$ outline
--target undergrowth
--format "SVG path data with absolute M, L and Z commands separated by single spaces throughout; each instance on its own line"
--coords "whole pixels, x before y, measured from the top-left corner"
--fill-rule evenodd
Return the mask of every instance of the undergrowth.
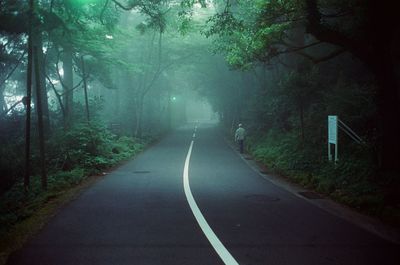
M 267 135 L 257 136 L 252 136 L 247 139 L 247 146 L 248 150 L 254 157 L 258 161 L 265 165 L 271 172 L 284 176 L 297 183 L 326 195 L 339 202 L 343 203 L 359 210 L 367 214 L 379 217 L 392 224 L 396 225 L 400 225 L 400 210 L 396 202 L 391 201 L 391 192 L 392 188 L 398 186 L 395 180 L 390 180 L 386 179 L 379 174 L 376 164 L 373 160 L 372 150 L 365 146 L 352 146 L 340 154 L 340 159 L 336 164 L 328 161 L 325 146 L 317 145 L 310 138 L 300 142 L 298 135 L 291 133 L 281 133 L 271 130 Z
M 30 185 L 29 192 L 24 193 L 23 181 L 21 177 L 15 182 L 13 186 L 1 195 L 0 206 L 0 238 L 4 238 L 11 231 L 13 226 L 23 221 L 31 216 L 48 202 L 56 198 L 72 188 L 77 186 L 89 176 L 96 175 L 102 175 L 103 171 L 131 157 L 142 150 L 145 145 L 149 143 L 152 139 L 143 140 L 125 136 L 119 137 L 113 134 L 102 125 L 94 123 L 90 124 L 84 123 L 79 123 L 66 132 L 62 130 L 56 131 L 50 139 L 46 142 L 47 152 L 48 190 L 44 191 L 41 188 L 38 166 L 33 162 L 33 174 Z M 37 154 L 33 153 L 33 161 L 36 161 Z

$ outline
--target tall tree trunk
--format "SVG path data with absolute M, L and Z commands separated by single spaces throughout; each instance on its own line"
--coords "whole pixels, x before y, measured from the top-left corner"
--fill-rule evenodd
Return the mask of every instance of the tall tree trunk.
M 85 68 L 84 58 L 82 55 L 81 59 L 82 69 L 82 75 L 84 87 L 84 91 L 85 103 L 86 113 L 87 121 L 90 122 L 89 104 L 88 98 L 87 85 L 86 73 Z
M 121 99 L 121 90 L 124 85 L 123 79 L 123 75 L 120 70 L 114 69 L 114 73 L 117 78 L 116 83 L 117 81 L 117 89 L 115 90 L 114 105 L 114 114 L 115 112 L 114 120 L 120 120 Z
M 4 95 L 5 85 L 0 87 L 0 113 L 6 112 L 7 110 L 6 101 L 5 103 Z
M 166 122 L 168 122 L 167 127 L 168 125 L 167 129 L 170 130 L 171 130 L 172 126 L 172 117 L 171 94 L 171 89 L 168 85 L 167 96 L 167 114 L 168 118 L 167 116 L 168 121 Z
M 38 120 L 39 142 L 40 157 L 41 179 L 42 190 L 47 190 L 47 177 L 45 160 L 44 127 L 43 116 L 42 94 L 41 90 L 42 89 L 40 82 L 40 66 L 38 52 L 39 47 L 34 46 L 33 52 L 34 58 L 34 64 L 36 85 L 36 97 L 37 103 L 36 107 Z
M 136 108 L 137 119 L 136 120 L 135 137 L 141 138 L 142 137 L 143 121 L 143 109 L 144 99 L 144 95 L 140 95 L 138 98 Z
M 400 99 L 398 79 L 396 78 L 394 60 L 392 52 L 394 49 L 393 44 L 400 33 L 396 27 L 390 27 L 398 22 L 398 10 L 396 1 L 386 1 L 382 2 L 370 0 L 366 2 L 368 8 L 368 12 L 369 21 L 367 25 L 370 33 L 369 38 L 372 54 L 365 58 L 366 61 L 370 60 L 370 67 L 374 73 L 378 87 L 378 108 L 380 136 L 381 152 L 381 162 L 380 160 L 381 171 L 384 175 L 399 178 L 400 166 Z
M 64 75 L 63 79 L 64 87 L 64 93 L 63 102 L 65 109 L 65 115 L 67 128 L 71 126 L 73 114 L 73 72 L 72 47 L 69 43 L 64 46 L 63 61 L 63 67 Z
M 300 121 L 301 133 L 301 138 L 302 144 L 304 144 L 305 136 L 305 132 L 304 115 L 304 106 L 303 102 L 301 102 L 299 108 Z
M 27 77 L 26 81 L 27 83 L 26 87 L 27 93 L 25 105 L 26 105 L 26 114 L 25 137 L 25 161 L 24 184 L 24 188 L 25 192 L 28 192 L 30 184 L 30 176 L 31 172 L 30 155 L 31 130 L 31 106 L 32 90 L 31 92 L 32 86 L 32 59 L 33 55 L 32 34 L 32 19 L 34 8 L 34 4 L 33 0 L 29 0 L 29 13 L 28 46 L 28 52 L 27 73 Z
M 46 83 L 46 78 L 45 67 L 44 56 L 42 48 L 43 44 L 42 33 L 34 29 L 33 36 L 33 45 L 37 48 L 37 52 L 39 67 L 40 68 L 39 73 L 39 82 L 34 81 L 35 87 L 37 83 L 40 85 L 40 89 L 35 88 L 34 93 L 35 101 L 35 105 L 38 104 L 37 100 L 36 91 L 40 91 L 41 95 L 40 95 L 42 107 L 44 127 L 45 132 L 49 132 L 50 128 L 50 124 L 49 109 L 47 92 Z M 36 75 L 34 75 L 34 79 L 36 79 Z M 33 72 L 36 72 L 35 68 Z
M 399 161 L 400 155 L 400 109 L 399 90 L 393 65 L 390 63 L 390 59 L 383 55 L 377 57 L 375 68 L 375 74 L 378 86 L 379 86 L 378 95 L 378 105 L 379 125 L 381 133 L 379 142 L 381 146 L 380 161 L 380 166 L 385 173 L 391 175 L 398 174 L 400 171 L 400 165 Z

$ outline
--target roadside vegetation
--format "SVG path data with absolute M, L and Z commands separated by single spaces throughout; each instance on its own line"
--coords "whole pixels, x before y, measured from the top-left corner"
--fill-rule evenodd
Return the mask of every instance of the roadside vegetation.
M 231 76 L 232 81 L 226 83 L 218 82 L 219 86 L 205 88 L 201 91 L 213 104 L 215 110 L 219 112 L 223 126 L 232 133 L 241 122 L 248 132 L 247 149 L 257 160 L 266 165 L 268 169 L 362 211 L 396 225 L 400 225 L 400 196 L 399 159 L 400 155 L 399 120 L 400 115 L 398 91 L 399 77 L 399 53 L 400 31 L 386 27 L 396 20 L 392 4 L 367 1 L 361 5 L 358 1 L 262 1 L 228 1 L 207 22 L 203 32 L 213 43 L 214 52 L 222 55 L 236 76 Z M 328 136 L 327 115 L 335 115 L 361 137 L 361 141 L 355 141 L 339 127 L 338 160 L 335 164 L 328 160 L 327 140 Z M 218 80 L 211 72 L 208 77 Z M 219 76 L 228 75 L 219 70 Z
M 248 132 L 247 151 L 272 171 L 332 197 L 337 200 L 396 225 L 400 224 L 400 122 L 399 80 L 400 66 L 400 33 L 397 25 L 398 17 L 394 1 L 284 0 L 183 0 L 179 1 L 59 0 L 25 1 L 0 0 L 0 236 L 28 230 L 14 228 L 63 198 L 89 181 L 90 176 L 100 176 L 108 169 L 133 156 L 151 142 L 170 130 L 189 120 L 186 110 L 198 107 L 199 117 L 204 119 L 204 101 L 211 105 L 223 127 L 232 133 L 240 122 Z M 327 115 L 336 115 L 359 135 L 362 141 L 356 142 L 339 130 L 339 162 L 333 163 L 327 157 Z
M 1 241 L 0 248 L 3 258 L 11 251 L 21 246 L 24 241 L 32 235 L 46 223 L 47 219 L 54 215 L 60 206 L 74 198 L 81 190 L 106 174 L 108 170 L 131 158 L 156 139 L 156 136 L 141 139 L 127 136 L 118 136 L 101 124 L 94 122 L 75 123 L 66 133 L 63 129 L 54 131 L 52 135 L 46 142 L 48 158 L 46 162 L 47 166 L 47 189 L 43 191 L 40 175 L 40 166 L 33 164 L 31 181 L 28 192 L 24 188 L 23 179 L 9 180 L 10 186 L 0 195 L 0 235 Z M 2 162 L 9 165 L 3 165 L 2 169 L 7 169 L 16 174 L 21 171 L 21 159 L 17 160 L 12 159 L 18 156 L 19 151 L 14 143 L 8 138 L 8 145 L 4 140 L 2 150 L 8 154 L 0 157 Z M 34 148 L 34 152 L 39 151 Z
M 286 176 L 297 182 L 371 215 L 380 216 L 393 222 L 399 222 L 399 216 L 391 216 L 396 206 L 392 204 L 393 188 L 396 184 L 397 179 L 381 178 L 376 157 L 376 132 L 371 125 L 376 119 L 374 87 L 367 84 L 358 84 L 343 76 L 338 80 L 330 80 L 329 85 L 323 83 L 315 67 L 309 75 L 301 75 L 292 72 L 278 84 L 275 89 L 269 89 L 274 95 L 274 100 L 263 99 L 270 113 L 268 123 L 271 127 L 266 130 L 258 127 L 258 121 L 249 120 L 249 133 L 248 150 L 259 161 L 266 165 L 274 172 Z M 357 132 L 362 133 L 363 143 L 357 143 L 339 128 L 339 159 L 336 163 L 328 160 L 327 139 L 327 116 L 334 112 L 344 121 L 352 126 Z M 295 93 L 291 95 L 288 91 L 295 89 L 300 89 L 304 86 L 308 91 L 307 98 Z
M 182 57 L 187 56 L 184 49 L 174 50 L 174 31 L 164 35 L 168 19 L 160 19 L 167 8 L 162 2 L 143 1 L 127 8 L 136 11 L 132 16 L 115 6 L 115 1 L 38 1 L 1 1 L 0 6 L 0 264 L 4 263 L 10 252 L 16 250 L 54 215 L 59 207 L 72 199 L 86 187 L 105 175 L 108 170 L 131 158 L 174 126 L 183 122 L 181 99 L 171 105 L 170 98 L 181 93 L 169 85 L 168 75 L 162 73 L 182 61 Z M 164 46 L 164 39 L 170 40 Z
M 366 214 L 377 217 L 388 224 L 396 226 L 400 226 L 400 211 L 395 196 L 398 179 L 380 179 L 371 147 L 361 147 L 353 145 L 352 148 L 346 147 L 347 151 L 342 150 L 341 157 L 337 163 L 327 161 L 326 148 L 317 145 L 311 141 L 299 145 L 297 136 L 289 133 L 281 133 L 271 132 L 260 137 L 254 136 L 249 136 L 248 151 L 256 160 L 267 167 L 267 173 L 279 175 L 312 190 L 316 191 L 337 201 Z

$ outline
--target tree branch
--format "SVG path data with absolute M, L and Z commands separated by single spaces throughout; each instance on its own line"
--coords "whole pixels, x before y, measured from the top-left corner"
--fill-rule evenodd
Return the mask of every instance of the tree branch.
M 318 39 L 318 40 L 336 45 L 346 49 L 364 62 L 368 60 L 368 51 L 366 47 L 365 43 L 350 38 L 346 36 L 342 33 L 338 31 L 330 29 L 326 25 L 322 24 L 322 15 L 318 8 L 318 4 L 317 0 L 305 0 L 306 6 L 305 8 L 307 13 L 306 20 L 306 32 L 311 34 Z
M 13 68 L 8 74 L 5 78 L 0 84 L 0 87 L 8 80 L 17 68 L 21 62 L 26 53 L 26 52 L 25 50 L 18 60 L 16 64 Z
M 106 9 L 110 0 L 106 0 L 106 1 L 101 11 L 100 16 L 100 21 L 103 26 L 105 24 L 103 20 L 103 17 Z
M 136 7 L 135 5 L 129 6 L 125 6 L 116 0 L 112 0 L 112 2 L 114 2 L 117 6 L 126 11 L 129 11 L 135 8 Z
M 321 41 L 313 42 L 313 43 L 302 46 L 295 46 L 288 43 L 282 40 L 281 41 L 281 42 L 277 44 L 279 44 L 283 45 L 289 48 L 290 48 L 289 52 L 295 52 L 312 47 L 318 45 L 322 44 L 322 42 Z
M 46 78 L 51 86 L 56 96 L 60 106 L 60 108 L 62 112 L 63 117 L 65 120 L 65 110 L 64 106 L 62 102 L 61 96 L 58 92 L 48 75 L 46 73 Z
M 316 64 L 327 61 L 347 51 L 345 48 L 339 48 L 326 55 L 318 58 L 316 58 L 310 55 L 305 52 L 301 51 L 297 51 L 298 54 L 310 60 L 315 64 Z
M 65 91 L 65 92 L 59 95 L 63 96 L 79 87 L 82 83 L 83 81 L 83 77 L 77 85 L 71 88 L 69 88 L 64 84 L 63 79 L 61 76 L 59 72 L 58 62 L 55 63 L 56 68 L 56 72 L 60 82 L 62 86 Z M 59 55 L 58 58 L 59 60 Z
M 22 100 L 20 100 L 16 102 L 8 109 L 3 112 L 2 112 L 0 116 L 5 116 L 13 109 L 18 105 L 23 102 L 23 98 Z

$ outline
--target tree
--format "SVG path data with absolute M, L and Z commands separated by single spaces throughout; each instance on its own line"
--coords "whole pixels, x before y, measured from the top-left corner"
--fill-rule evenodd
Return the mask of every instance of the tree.
M 394 48 L 399 41 L 399 30 L 388 26 L 396 24 L 396 3 L 390 1 L 384 2 L 368 1 L 362 4 L 358 1 L 323 1 L 313 0 L 295 1 L 291 0 L 251 1 L 244 0 L 233 3 L 226 1 L 223 10 L 211 17 L 204 33 L 208 36 L 218 36 L 215 46 L 217 50 L 223 52 L 228 62 L 235 68 L 248 69 L 258 62 L 270 63 L 272 59 L 292 52 L 300 55 L 314 63 L 321 63 L 332 59 L 346 52 L 357 58 L 374 75 L 378 89 L 378 104 L 380 137 L 379 144 L 381 146 L 380 157 L 382 171 L 391 174 L 399 171 L 399 165 L 397 159 L 400 155 L 400 139 L 396 136 L 400 135 L 400 117 L 398 83 L 395 73 Z M 294 30 L 303 30 L 308 38 L 304 45 L 298 46 L 292 43 L 292 38 Z

